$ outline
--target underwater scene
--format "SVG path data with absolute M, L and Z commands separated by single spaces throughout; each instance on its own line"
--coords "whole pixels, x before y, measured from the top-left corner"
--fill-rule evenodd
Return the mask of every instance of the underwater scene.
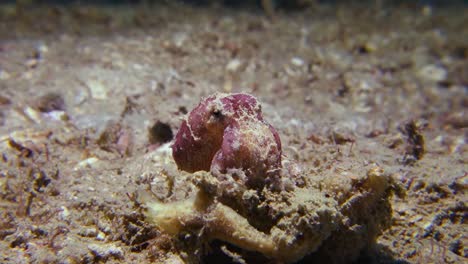
M 20 0 L 0 2 L 0 263 L 188 263 L 192 264 L 237 263 L 244 264 L 303 263 L 468 263 L 468 143 L 468 0 L 377 0 L 359 1 L 329 0 L 97 0 Z

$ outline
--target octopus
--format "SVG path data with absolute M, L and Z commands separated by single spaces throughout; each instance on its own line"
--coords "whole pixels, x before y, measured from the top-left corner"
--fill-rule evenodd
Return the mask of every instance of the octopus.
M 204 171 L 211 171 L 214 175 L 224 174 L 230 169 L 241 169 L 249 179 L 249 183 L 262 183 L 264 179 L 278 174 L 281 167 L 281 142 L 277 130 L 263 118 L 261 107 L 256 98 L 246 93 L 228 94 L 217 93 L 204 99 L 194 108 L 183 122 L 176 136 L 175 141 L 172 147 L 174 159 L 179 169 L 189 172 Z

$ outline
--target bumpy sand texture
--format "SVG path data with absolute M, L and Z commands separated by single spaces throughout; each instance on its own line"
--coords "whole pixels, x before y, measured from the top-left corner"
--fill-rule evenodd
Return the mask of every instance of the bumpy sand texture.
M 0 263 L 7 263 L 203 263 L 238 262 L 267 263 L 273 259 L 293 260 L 309 252 L 299 263 L 325 260 L 346 263 L 357 257 L 357 262 L 464 263 L 468 257 L 466 232 L 467 146 L 467 95 L 468 75 L 466 9 L 411 6 L 398 6 L 382 9 L 366 9 L 349 5 L 314 6 L 302 12 L 277 12 L 273 22 L 254 9 L 195 8 L 171 3 L 133 8 L 99 8 L 90 6 L 26 8 L 0 7 Z M 217 92 L 253 94 L 262 104 L 263 117 L 277 130 L 282 142 L 283 164 L 277 188 L 244 185 L 248 175 L 234 169 L 213 177 L 207 172 L 188 173 L 178 170 L 167 143 L 178 130 L 189 112 L 204 98 Z M 165 210 L 166 219 L 158 219 L 158 211 Z M 390 197 L 391 188 L 398 194 Z
M 248 189 L 240 176 L 243 170 L 232 170 L 221 180 L 206 172 L 186 176 L 186 181 L 182 190 L 175 188 L 171 192 L 183 192 L 189 186 L 195 184 L 194 191 L 184 199 L 170 202 L 155 202 L 157 196 L 165 195 L 162 191 L 151 198 L 148 193 L 140 193 L 140 201 L 147 209 L 146 218 L 161 230 L 175 236 L 188 233 L 198 237 L 197 243 L 204 244 L 217 239 L 246 250 L 259 252 L 272 259 L 290 263 L 301 259 L 306 255 L 316 252 L 310 259 L 321 261 L 342 262 L 356 258 L 361 250 L 371 245 L 383 229 L 389 226 L 391 213 L 389 198 L 390 190 L 389 177 L 382 175 L 378 168 L 372 168 L 363 176 L 338 175 L 323 177 L 315 175 L 291 175 L 287 172 L 282 175 L 301 187 L 291 186 L 288 191 L 272 191 L 267 184 L 263 189 Z M 165 175 L 160 171 L 161 178 L 184 177 L 181 173 L 174 175 Z M 165 168 L 175 166 L 171 161 Z

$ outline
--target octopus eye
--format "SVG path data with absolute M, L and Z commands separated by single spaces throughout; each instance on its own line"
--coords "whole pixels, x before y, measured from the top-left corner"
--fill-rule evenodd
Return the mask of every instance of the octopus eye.
M 212 114 L 213 117 L 217 119 L 221 119 L 223 116 L 222 112 L 220 110 L 216 109 L 214 110 L 213 110 L 211 114 Z

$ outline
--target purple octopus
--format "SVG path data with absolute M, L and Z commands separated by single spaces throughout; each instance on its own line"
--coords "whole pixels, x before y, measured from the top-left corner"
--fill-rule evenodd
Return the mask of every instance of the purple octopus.
M 261 107 L 256 98 L 246 93 L 226 94 L 217 93 L 204 99 L 189 113 L 188 117 L 182 124 L 176 136 L 175 141 L 172 147 L 174 159 L 179 169 L 189 172 L 203 171 L 210 171 L 214 174 L 225 173 L 232 169 L 241 169 L 248 178 L 264 178 L 278 173 L 281 167 L 281 143 L 277 131 L 267 122 L 263 119 Z

